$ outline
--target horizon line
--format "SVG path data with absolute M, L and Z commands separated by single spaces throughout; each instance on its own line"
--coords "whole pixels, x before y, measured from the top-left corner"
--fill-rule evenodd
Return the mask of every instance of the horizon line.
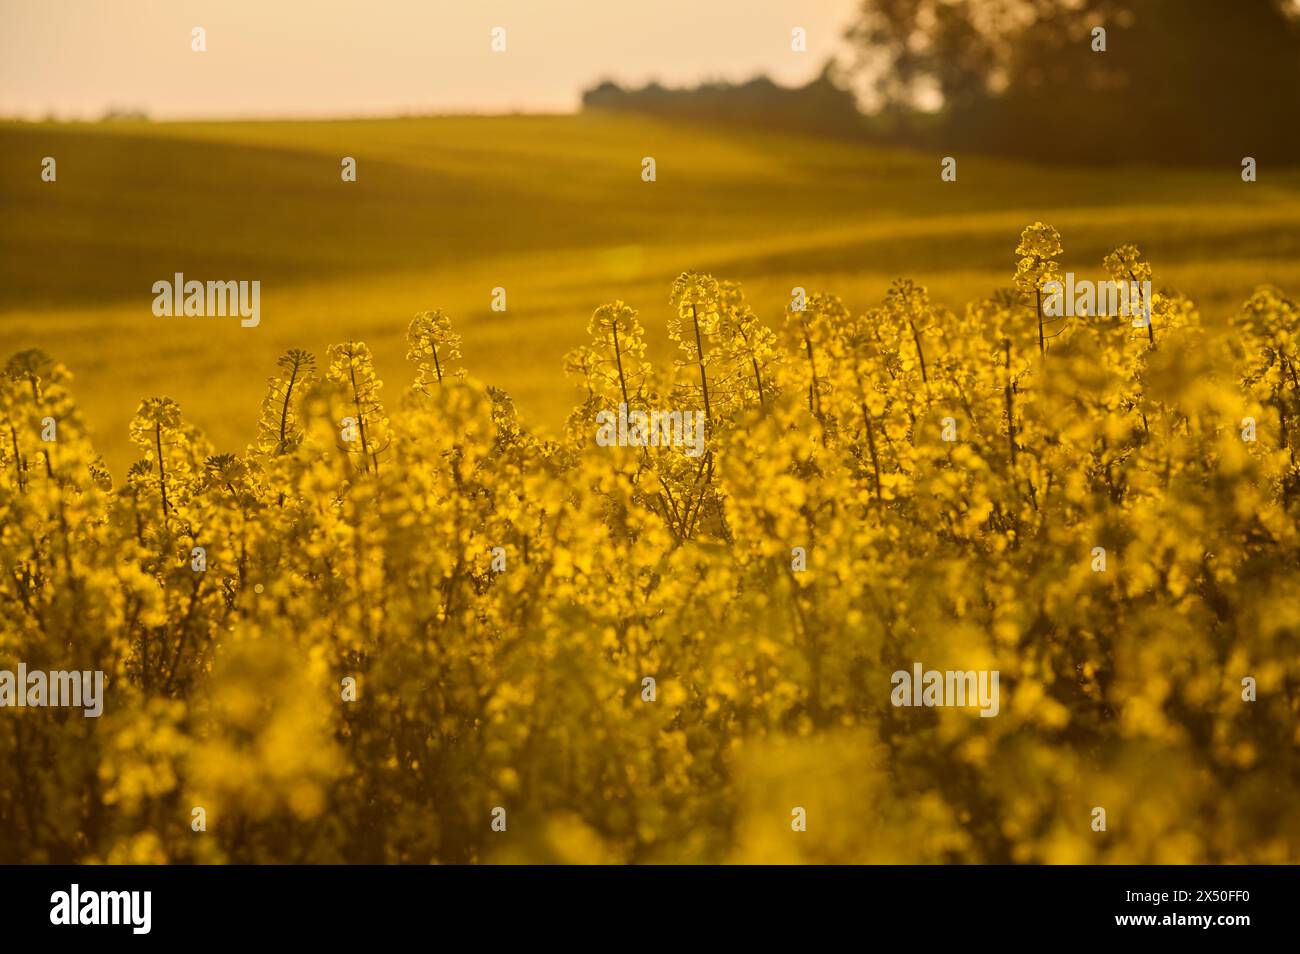
M 146 111 L 123 107 L 118 114 L 107 110 L 97 115 L 76 114 L 60 115 L 53 110 L 43 113 L 0 113 L 0 123 L 41 125 L 164 124 L 225 123 L 350 122 L 437 118 L 493 118 L 517 116 L 574 116 L 584 111 L 581 107 L 569 109 L 540 107 L 525 107 L 498 109 L 412 110 L 382 110 L 349 112 L 243 113 L 216 112 L 151 114 Z

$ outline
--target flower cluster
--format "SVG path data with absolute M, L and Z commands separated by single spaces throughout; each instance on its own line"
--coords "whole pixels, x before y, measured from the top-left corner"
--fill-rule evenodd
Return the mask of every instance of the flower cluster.
M 792 304 L 776 328 L 762 322 L 736 284 L 688 272 L 673 284 L 668 331 L 678 356 L 668 368 L 651 364 L 638 312 L 621 300 L 598 308 L 566 366 L 582 395 L 560 438 L 540 438 L 520 422 L 508 395 L 463 373 L 459 338 L 440 311 L 417 315 L 407 334 L 415 384 L 387 397 L 362 342 L 284 354 L 268 387 L 254 442 L 241 453 L 217 453 L 170 398 L 145 399 L 129 429 L 141 457 L 117 485 L 93 450 L 63 367 L 36 351 L 13 356 L 0 379 L 0 666 L 105 672 L 103 717 L 49 708 L 0 708 L 0 862 L 1300 862 L 1300 464 L 1300 308 L 1276 289 L 1257 290 L 1231 326 L 1206 326 L 1185 296 L 1161 288 L 1142 327 L 1123 317 L 1043 318 L 1041 287 L 1059 273 L 1060 236 L 1041 222 L 1024 231 L 1012 285 L 954 315 L 905 279 L 863 314 L 825 293 Z M 932 669 L 999 671 L 1004 698 L 995 719 L 961 708 L 895 708 L 889 675 L 920 660 Z M 618 407 L 702 411 L 708 450 L 695 457 L 674 445 L 598 446 L 595 414 Z M 1152 267 L 1129 245 L 1104 261 L 1117 280 L 1150 280 Z

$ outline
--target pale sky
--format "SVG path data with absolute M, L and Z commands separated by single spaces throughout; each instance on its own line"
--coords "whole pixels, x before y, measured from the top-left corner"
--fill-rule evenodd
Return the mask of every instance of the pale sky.
M 0 0 L 0 116 L 96 118 L 109 106 L 144 109 L 153 118 L 386 115 L 407 112 L 567 111 L 577 108 L 581 91 L 603 77 L 638 84 L 653 78 L 671 86 L 707 79 L 745 80 L 762 71 L 785 85 L 811 80 L 829 55 L 842 49 L 842 34 L 860 0 Z M 791 52 L 791 29 L 807 30 L 807 53 Z M 491 29 L 506 28 L 506 52 L 490 52 Z M 205 28 L 207 53 L 191 51 L 192 28 Z

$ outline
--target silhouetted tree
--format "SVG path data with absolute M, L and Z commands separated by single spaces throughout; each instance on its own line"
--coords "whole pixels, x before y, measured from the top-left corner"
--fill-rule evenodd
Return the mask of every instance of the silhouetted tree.
M 610 81 L 605 81 L 583 93 L 583 108 L 629 111 L 666 117 L 743 125 L 747 127 L 772 127 L 835 135 L 860 135 L 863 130 L 863 122 L 853 94 L 835 81 L 833 65 L 828 63 L 817 78 L 802 87 L 783 87 L 763 75 L 742 83 L 715 82 L 687 88 L 667 88 L 653 82 L 639 89 L 626 89 Z
M 928 134 L 949 145 L 1041 158 L 1098 161 L 1150 160 L 1221 161 L 1248 155 L 1278 163 L 1300 161 L 1300 3 L 1290 0 L 875 0 L 866 0 L 848 34 L 860 52 L 855 65 L 865 104 L 896 137 L 917 139 Z M 1106 52 L 1094 51 L 1091 32 L 1098 26 L 1106 30 Z

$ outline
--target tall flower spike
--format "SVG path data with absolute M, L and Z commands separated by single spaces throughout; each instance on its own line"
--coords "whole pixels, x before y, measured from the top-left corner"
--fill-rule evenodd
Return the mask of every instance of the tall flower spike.
M 258 446 L 261 451 L 269 451 L 273 456 L 283 455 L 302 439 L 301 412 L 301 398 L 312 382 L 315 372 L 315 358 L 310 352 L 295 348 L 284 353 L 277 361 L 277 366 L 283 374 L 269 379 L 267 393 L 263 400 L 262 413 L 258 423 Z
M 670 299 L 676 307 L 677 316 L 669 322 L 668 335 L 688 357 L 677 362 L 678 369 L 694 366 L 698 370 L 700 398 L 704 407 L 706 418 L 711 424 L 713 420 L 707 366 L 711 358 L 706 342 L 716 336 L 719 318 L 720 292 L 719 283 L 711 276 L 685 271 L 674 282 Z
M 378 395 L 382 385 L 375 373 L 371 354 L 367 346 L 360 342 L 348 342 L 330 346 L 327 353 L 329 364 L 328 379 L 344 386 L 357 430 L 358 439 L 350 449 L 363 471 L 379 471 L 379 457 L 388 447 L 388 422 Z
M 129 436 L 132 443 L 157 465 L 156 484 L 159 492 L 161 512 L 165 524 L 171 515 L 173 502 L 169 494 L 169 479 L 175 481 L 175 475 L 169 475 L 167 464 L 168 454 L 166 448 L 182 439 L 182 426 L 180 408 L 174 400 L 166 397 L 144 399 L 129 426 Z
M 1037 322 L 1038 343 L 1040 355 L 1046 355 L 1046 337 L 1043 309 L 1043 291 L 1045 284 L 1061 281 L 1061 270 L 1055 259 L 1063 250 L 1057 230 L 1041 222 L 1036 222 L 1023 231 L 1015 254 L 1020 255 L 1014 280 L 1015 284 L 1034 304 Z
M 417 363 L 417 378 L 414 386 L 417 391 L 427 394 L 430 385 L 441 385 L 447 376 L 459 377 L 464 375 L 463 369 L 455 369 L 452 363 L 460 359 L 461 337 L 452 331 L 451 320 L 440 310 L 418 313 L 409 324 L 407 334 L 408 350 L 406 358 Z
M 1117 248 L 1105 257 L 1103 264 L 1113 280 L 1123 288 L 1130 289 L 1136 286 L 1140 289 L 1144 283 L 1150 282 L 1152 277 L 1151 265 L 1141 259 L 1141 253 L 1135 245 L 1126 244 Z M 1156 340 L 1154 316 L 1150 314 L 1144 315 L 1146 332 L 1149 341 L 1153 346 Z M 1149 309 L 1152 302 L 1148 301 L 1145 306 Z
M 586 366 L 589 390 L 606 398 L 621 401 L 631 407 L 639 403 L 642 392 L 649 382 L 650 366 L 643 360 L 646 349 L 643 330 L 639 323 L 636 311 L 620 299 L 597 307 L 588 325 L 592 341 L 589 354 L 571 354 L 570 366 L 575 369 Z

